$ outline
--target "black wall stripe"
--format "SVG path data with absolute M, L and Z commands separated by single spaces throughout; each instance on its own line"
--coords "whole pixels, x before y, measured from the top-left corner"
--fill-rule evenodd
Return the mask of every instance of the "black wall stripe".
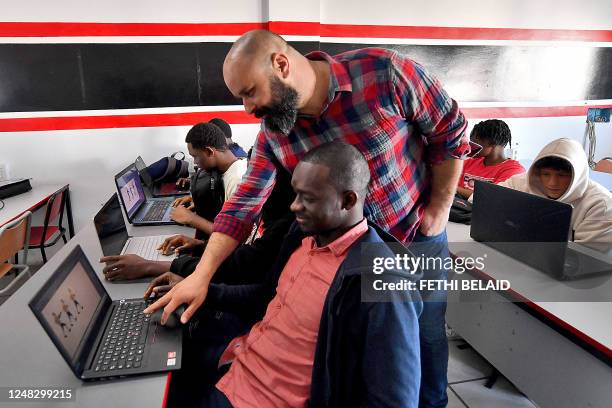
M 226 89 L 222 76 L 222 63 L 231 43 L 165 43 L 157 44 L 0 44 L 0 112 L 111 109 L 240 104 Z M 534 47 L 516 46 L 391 45 L 381 45 L 398 50 L 421 63 L 442 80 L 450 94 L 456 99 L 464 101 L 528 101 L 612 99 L 612 48 L 590 48 L 567 46 Z M 321 48 L 331 54 L 362 47 L 367 44 L 341 44 L 310 42 L 294 42 L 293 46 L 303 53 Z M 563 50 L 563 60 L 552 61 L 547 51 L 552 47 Z M 583 84 L 574 90 L 576 81 Z
M 377 46 L 394 49 L 420 63 L 439 78 L 454 99 L 465 101 L 493 102 L 498 101 L 566 101 L 612 99 L 612 48 L 600 47 L 552 46 L 475 46 L 437 45 L 397 45 L 390 44 Z M 327 53 L 334 54 L 349 50 L 371 46 L 366 44 L 345 44 L 321 43 L 321 49 Z
M 222 63 L 232 43 L 166 43 L 162 44 L 18 44 L 0 45 L 0 112 L 113 109 L 240 104 L 228 91 L 222 77 Z M 306 52 L 318 49 L 318 42 L 302 42 L 295 45 L 298 50 Z

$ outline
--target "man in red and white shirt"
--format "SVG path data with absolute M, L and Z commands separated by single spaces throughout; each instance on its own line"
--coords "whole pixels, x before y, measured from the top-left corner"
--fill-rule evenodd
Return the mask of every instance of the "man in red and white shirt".
M 495 119 L 491 119 L 479 123 L 475 125 L 471 133 L 471 140 L 483 147 L 476 157 L 466 159 L 463 164 L 463 168 L 459 182 L 457 192 L 463 197 L 467 199 L 473 194 L 475 180 L 490 182 L 496 184 L 504 181 L 517 174 L 521 174 L 526 171 L 518 161 L 506 157 L 504 151 L 506 147 L 511 144 L 511 133 L 509 128 L 505 122 Z

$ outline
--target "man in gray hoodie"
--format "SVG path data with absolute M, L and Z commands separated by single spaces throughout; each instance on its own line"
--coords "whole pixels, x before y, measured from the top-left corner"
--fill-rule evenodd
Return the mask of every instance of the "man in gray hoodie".
M 586 155 L 581 145 L 576 141 L 564 137 L 553 141 L 546 145 L 537 156 L 527 173 L 516 175 L 498 185 L 556 200 L 572 205 L 572 228 L 574 232 L 574 241 L 584 243 L 600 243 L 607 246 L 606 251 L 612 246 L 612 193 L 596 182 L 589 178 L 589 169 Z

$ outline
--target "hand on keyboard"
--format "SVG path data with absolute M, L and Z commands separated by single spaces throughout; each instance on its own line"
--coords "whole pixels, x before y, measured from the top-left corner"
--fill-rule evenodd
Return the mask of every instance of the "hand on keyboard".
M 180 197 L 174 200 L 173 204 L 172 205 L 173 207 L 177 207 L 181 206 L 185 207 L 190 210 L 193 210 L 195 207 L 192 197 L 188 195 L 189 196 Z
M 167 255 L 171 254 L 173 251 L 178 254 L 183 252 L 190 251 L 197 248 L 205 248 L 207 241 L 200 240 L 183 235 L 177 235 L 166 238 L 165 240 L 159 248 L 157 248 L 162 254 Z
M 179 178 L 176 183 L 176 186 L 177 190 L 181 191 L 185 191 L 189 189 L 191 183 L 191 179 L 188 177 L 184 178 Z
M 107 263 L 103 270 L 103 273 L 108 281 L 138 279 L 151 276 L 149 269 L 153 261 L 148 261 L 139 256 L 132 254 L 125 254 L 127 255 L 111 256 L 107 256 L 100 259 L 100 263 Z
M 144 298 L 147 299 L 152 295 L 158 297 L 162 296 L 166 293 L 175 285 L 179 282 L 185 278 L 171 272 L 166 272 L 153 280 L 145 291 Z
M 190 225 L 192 221 L 195 214 L 190 210 L 182 206 L 172 208 L 170 215 L 170 218 L 176 222 L 182 224 L 186 225 Z

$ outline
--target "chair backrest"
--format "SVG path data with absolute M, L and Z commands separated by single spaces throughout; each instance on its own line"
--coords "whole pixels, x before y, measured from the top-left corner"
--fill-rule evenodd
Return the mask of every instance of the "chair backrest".
M 27 253 L 29 238 L 31 218 L 31 212 L 27 211 L 16 219 L 0 227 L 0 263 L 3 263 L 7 261 L 19 251 L 24 249 L 23 260 L 24 265 L 27 261 Z
M 47 227 L 50 223 L 54 223 L 59 218 L 58 226 L 62 224 L 61 223 L 63 216 L 65 200 L 64 199 L 64 194 L 66 190 L 62 190 L 53 194 L 49 199 L 47 203 L 45 219 L 44 226 Z
M 606 173 L 612 173 L 612 158 L 607 157 L 597 162 L 593 170 Z
M 610 191 L 612 191 L 612 173 L 604 172 L 593 170 L 591 170 L 589 174 L 590 174 L 591 181 L 592 180 L 600 184 L 605 188 Z

